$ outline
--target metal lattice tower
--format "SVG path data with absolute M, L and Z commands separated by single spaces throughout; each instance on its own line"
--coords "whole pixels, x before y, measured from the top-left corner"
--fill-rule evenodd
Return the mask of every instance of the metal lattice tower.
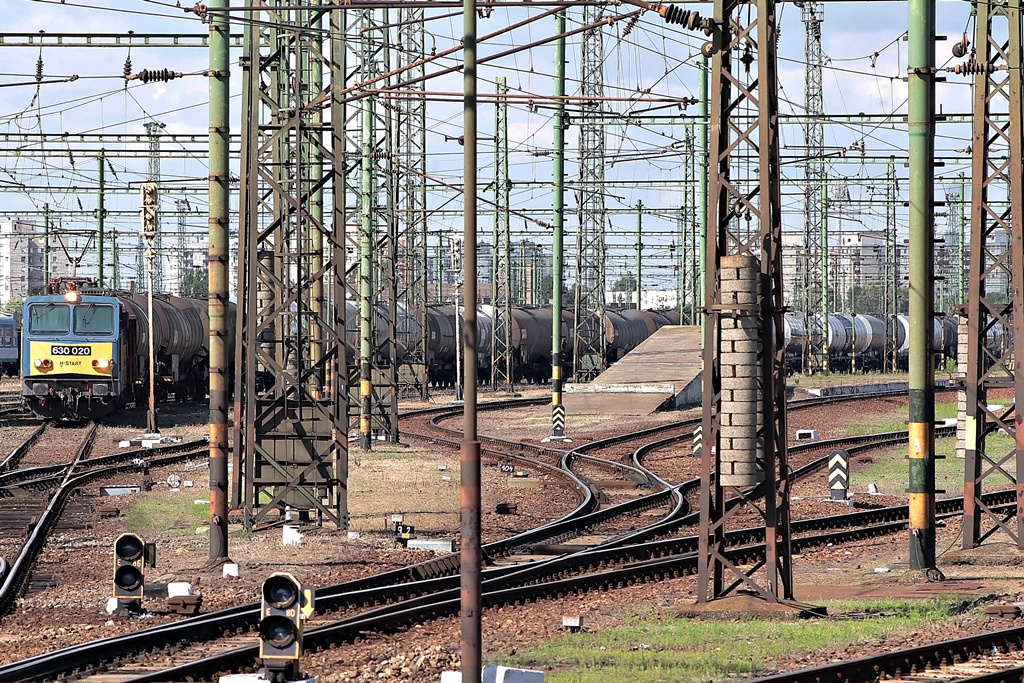
M 402 161 L 395 174 L 398 182 L 400 268 L 397 298 L 400 306 L 404 306 L 407 315 L 425 321 L 428 279 L 427 273 L 426 142 L 426 101 L 424 76 L 427 69 L 422 61 L 426 57 L 423 7 L 399 9 L 398 36 L 400 67 L 405 69 L 402 79 L 412 82 L 405 86 L 406 95 L 397 109 L 398 121 L 395 129 L 400 139 L 395 147 L 401 155 Z M 399 341 L 399 356 L 404 359 L 399 375 L 399 389 L 403 396 L 418 392 L 422 400 L 428 399 L 427 356 L 427 325 L 421 324 L 418 331 L 412 327 Z
M 159 197 L 161 177 L 161 157 L 159 132 L 165 128 L 165 124 L 161 122 L 146 122 L 144 126 L 149 136 L 148 181 L 157 183 Z M 157 215 L 158 232 L 153 244 L 158 256 L 154 261 L 153 286 L 155 292 L 164 292 L 164 266 L 165 256 L 162 247 L 163 240 L 161 231 L 159 229 L 160 212 L 158 210 Z M 140 237 L 136 263 L 138 276 L 136 282 L 145 288 L 146 279 L 143 275 L 146 271 L 144 260 L 144 244 Z
M 679 270 L 679 285 L 680 291 L 678 305 L 680 316 L 680 324 L 696 324 L 699 293 L 699 233 L 697 173 L 702 160 L 696 149 L 694 126 L 689 124 L 684 141 L 684 155 L 688 162 L 684 164 L 683 206 L 677 219 L 680 251 L 677 266 Z
M 747 588 L 771 602 L 793 599 L 787 445 L 784 348 L 783 337 L 782 234 L 777 87 L 777 32 L 774 0 L 758 0 L 753 4 L 737 0 L 715 0 L 712 33 L 710 173 L 711 178 L 708 223 L 702 428 L 711 457 L 702 458 L 698 585 L 698 602 L 723 596 L 739 587 Z M 739 567 L 729 557 L 726 547 L 726 523 L 735 510 L 726 508 L 723 464 L 739 466 L 722 458 L 725 447 L 751 458 L 747 464 L 763 468 L 763 482 L 750 489 L 729 487 L 729 491 L 764 522 L 766 555 L 751 567 Z M 739 299 L 735 291 L 723 297 L 724 259 L 760 264 L 753 303 Z M 737 331 L 749 336 L 751 318 L 755 323 L 756 364 L 752 367 L 723 365 L 723 354 L 739 351 L 733 347 Z M 727 425 L 756 425 L 755 438 L 748 444 L 727 443 L 722 434 Z M 730 404 L 744 403 L 753 414 L 723 412 L 727 398 Z M 740 395 L 736 386 L 753 386 Z M 764 581 L 754 578 L 763 567 Z
M 1024 548 L 1024 493 L 1019 484 L 1024 467 L 1024 429 L 1020 428 L 1017 404 L 1024 396 L 1024 374 L 1016 374 L 1014 358 L 1024 358 L 1024 316 L 1006 290 L 1007 281 L 1018 293 L 1024 285 L 1024 133 L 1022 129 L 1022 73 L 1020 0 L 1009 0 L 1005 4 L 975 3 L 976 23 L 975 47 L 965 64 L 954 67 L 974 75 L 974 126 L 973 131 L 969 293 L 966 311 L 968 326 L 966 383 L 966 425 L 963 548 L 976 547 L 997 531 L 1004 531 L 1020 548 Z M 998 488 L 1006 488 L 1004 477 L 1017 485 L 1017 505 L 1009 512 L 996 511 L 983 498 L 985 479 L 999 476 Z M 1013 396 L 999 399 L 999 408 L 988 405 L 989 390 L 1013 387 Z M 1014 441 L 1009 448 L 1000 445 L 999 433 L 1010 434 Z M 1002 343 L 1012 330 L 1012 352 Z
M 359 357 L 358 374 L 361 447 L 370 448 L 371 433 L 382 433 L 391 441 L 398 441 L 398 374 L 397 359 L 399 327 L 408 331 L 409 319 L 398 321 L 397 242 L 398 225 L 395 217 L 397 202 L 391 144 L 394 127 L 394 106 L 387 98 L 368 94 L 357 88 L 353 93 L 363 95 L 345 107 L 344 131 L 346 146 L 346 199 L 349 215 L 358 216 L 359 228 L 355 252 L 359 254 L 358 283 L 358 319 Z M 364 10 L 345 13 L 350 29 L 345 35 L 359 34 L 360 40 L 345 41 L 347 52 L 345 73 L 352 73 L 370 88 L 385 88 L 389 82 L 382 76 L 390 71 L 388 11 Z
M 823 53 L 821 42 L 821 26 L 825 7 L 820 3 L 809 2 L 802 5 L 801 14 L 805 27 L 805 112 L 807 119 L 803 127 L 806 150 L 804 197 L 805 202 L 804 225 L 806 264 L 804 271 L 802 304 L 804 323 L 808 341 L 807 366 L 811 374 L 827 370 L 826 300 L 824 294 L 823 261 L 826 257 L 827 244 L 823 244 L 822 229 L 823 215 L 822 186 L 825 181 L 824 146 L 823 126 L 821 120 L 824 110 L 822 82 Z
M 178 292 L 180 295 L 180 287 L 187 272 L 189 272 L 190 265 L 188 256 L 187 233 L 187 217 L 191 207 L 188 199 L 175 199 L 175 209 L 177 216 L 177 227 L 176 242 L 178 251 L 174 267 L 177 272 Z
M 886 174 L 886 214 L 883 317 L 886 323 L 886 334 L 884 358 L 887 371 L 897 371 L 899 347 L 897 343 L 898 323 L 896 317 L 898 313 L 899 271 L 899 257 L 897 235 L 896 207 L 898 198 L 898 189 L 894 159 L 890 158 L 887 163 Z
M 579 216 L 576 246 L 576 281 L 574 303 L 574 377 L 577 382 L 590 381 L 600 373 L 604 366 L 605 330 L 603 322 L 604 306 L 604 271 L 605 205 L 604 197 L 605 131 L 603 122 L 590 120 L 603 117 L 604 67 L 603 27 L 598 23 L 602 9 L 595 5 L 586 5 L 582 8 L 583 26 L 595 26 L 582 34 L 580 64 L 582 111 L 579 126 L 579 161 L 580 183 L 577 198 Z
M 235 391 L 241 414 L 235 416 L 235 465 L 242 473 L 235 503 L 243 506 L 247 527 L 266 522 L 270 512 L 289 504 L 302 517 L 314 516 L 343 528 L 348 524 L 347 498 L 348 428 L 345 339 L 345 250 L 346 231 L 339 183 L 330 187 L 334 201 L 326 221 L 318 204 L 324 191 L 342 172 L 340 131 L 331 124 L 340 120 L 341 102 L 327 83 L 343 83 L 341 11 L 329 12 L 311 6 L 298 10 L 276 3 L 250 2 L 244 52 L 242 182 L 240 201 L 239 272 Z M 329 19 L 329 36 L 300 27 L 317 27 Z M 331 103 L 329 120 L 324 122 L 318 100 Z
M 507 101 L 504 97 L 507 93 L 507 86 L 505 77 L 496 77 L 497 102 L 495 108 L 495 219 L 493 235 L 492 272 L 491 278 L 493 315 L 492 336 L 492 388 L 512 392 L 514 385 L 511 309 L 512 304 L 510 283 L 511 267 L 510 194 Z

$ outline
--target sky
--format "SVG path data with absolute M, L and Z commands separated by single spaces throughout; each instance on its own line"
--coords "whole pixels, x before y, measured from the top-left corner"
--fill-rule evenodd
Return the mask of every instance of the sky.
M 97 201 L 97 145 L 77 142 L 74 135 L 103 133 L 112 136 L 105 141 L 108 224 L 121 231 L 126 249 L 137 231 L 138 182 L 147 178 L 147 146 L 128 137 L 144 134 L 146 122 L 160 122 L 175 136 L 207 132 L 207 52 L 203 48 L 10 46 L 13 37 L 5 36 L 0 71 L 0 135 L 4 141 L 0 172 L 6 214 L 39 221 L 45 204 L 65 231 L 93 231 Z M 606 128 L 609 284 L 634 266 L 637 220 L 641 223 L 645 262 L 651 268 L 651 286 L 674 287 L 673 263 L 682 207 L 689 200 L 680 183 L 690 161 L 685 117 L 696 117 L 698 107 L 643 103 L 643 98 L 697 98 L 702 34 L 678 30 L 648 11 L 624 37 L 621 22 L 605 30 L 605 95 L 620 99 L 605 106 L 620 118 Z M 880 197 L 887 156 L 905 157 L 908 144 L 902 115 L 906 113 L 906 2 L 824 3 L 821 45 L 827 60 L 822 79 L 826 114 L 837 117 L 873 116 L 871 122 L 843 121 L 824 126 L 831 192 L 850 197 L 849 209 L 836 209 L 846 229 L 872 231 L 884 225 L 884 210 L 870 199 Z M 552 124 L 553 46 L 549 43 L 480 65 L 478 91 L 486 101 L 498 76 L 506 77 L 511 94 L 523 96 L 508 105 L 512 206 L 533 218 L 550 222 Z M 0 34 L 45 34 L 206 33 L 207 27 L 193 14 L 162 0 L 112 0 L 99 4 L 37 0 L 6 0 L 11 8 L 0 19 Z M 779 100 L 784 171 L 784 223 L 787 230 L 802 230 L 802 130 L 784 117 L 804 113 L 804 26 L 796 4 L 779 4 Z M 201 233 L 205 225 L 205 140 L 161 142 L 162 209 L 164 225 L 183 220 L 189 232 Z M 456 140 L 462 132 L 461 75 L 453 74 L 429 80 L 428 175 L 456 187 L 463 183 L 462 150 Z M 963 77 L 950 74 L 937 88 L 937 106 L 955 121 L 938 126 L 937 154 L 952 160 L 937 171 L 937 196 L 959 189 L 958 174 L 969 170 L 969 155 L 955 151 L 969 145 L 970 125 L 954 122 L 971 110 L 971 87 Z M 973 33 L 968 2 L 937 3 L 937 33 L 950 39 L 935 43 L 938 65 L 954 63 L 949 47 L 966 31 Z M 547 39 L 555 32 L 550 16 L 480 43 L 479 58 Z M 426 43 L 440 52 L 458 43 L 463 20 L 458 10 L 427 10 Z M 494 174 L 493 153 L 495 106 L 488 101 L 479 106 L 479 186 L 486 197 Z M 437 189 L 428 201 L 436 208 L 428 227 L 435 234 L 461 232 L 461 199 L 453 190 Z M 499 7 L 477 23 L 480 37 L 541 13 L 544 8 Z M 125 82 L 122 76 L 128 58 L 132 70 L 168 68 L 186 75 L 166 83 Z M 232 50 L 232 133 L 240 133 L 242 77 L 238 49 Z M 513 219 L 515 237 L 547 243 L 551 232 L 532 221 Z M 578 90 L 579 38 L 569 39 L 567 93 Z M 567 130 L 567 172 L 572 182 L 576 168 L 579 125 Z M 678 116 L 643 125 L 623 115 L 645 111 Z M 906 199 L 908 168 L 897 162 L 901 199 Z M 67 238 L 71 250 L 90 249 L 85 236 Z M 568 231 L 575 230 L 575 200 L 569 192 Z M 580 9 L 569 10 L 568 28 L 579 26 Z M 710 15 L 711 3 L 682 5 Z M 459 54 L 437 61 L 439 66 L 457 65 Z M 483 214 L 480 229 L 489 233 L 493 218 Z M 36 85 L 35 73 L 41 58 L 44 84 Z M 628 5 L 610 9 L 613 14 L 630 12 Z

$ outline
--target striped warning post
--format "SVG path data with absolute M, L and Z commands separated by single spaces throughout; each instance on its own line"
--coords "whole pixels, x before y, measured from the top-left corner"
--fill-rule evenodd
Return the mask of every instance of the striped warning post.
M 828 481 L 832 500 L 846 500 L 848 496 L 849 484 L 849 454 L 846 450 L 838 449 L 832 452 L 829 457 Z
M 694 428 L 693 437 L 693 453 L 694 457 L 701 457 L 702 453 L 702 425 L 698 425 Z

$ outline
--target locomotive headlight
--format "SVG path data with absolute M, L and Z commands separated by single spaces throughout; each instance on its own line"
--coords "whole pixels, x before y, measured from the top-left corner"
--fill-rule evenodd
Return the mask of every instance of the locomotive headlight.
M 113 367 L 113 359 L 93 359 L 92 362 L 92 367 L 98 370 L 104 371 L 109 370 Z
M 44 370 L 52 368 L 53 364 L 50 359 L 35 359 L 33 362 L 34 367 L 41 370 Z
M 73 304 L 77 304 L 81 300 L 81 296 L 79 292 L 72 290 L 65 293 L 64 297 L 67 302 Z

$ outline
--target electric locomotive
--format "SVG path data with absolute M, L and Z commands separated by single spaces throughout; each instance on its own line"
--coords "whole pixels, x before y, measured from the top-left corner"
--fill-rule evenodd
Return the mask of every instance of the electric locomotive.
M 149 325 L 146 296 L 81 289 L 75 281 L 51 283 L 50 294 L 26 298 L 23 309 L 22 354 L 22 395 L 31 411 L 43 417 L 70 420 L 99 420 L 130 404 L 144 405 L 149 395 Z M 159 296 L 153 300 L 153 320 L 155 392 L 158 402 L 164 402 L 172 391 L 178 401 L 202 398 L 208 382 L 208 304 L 206 300 Z

